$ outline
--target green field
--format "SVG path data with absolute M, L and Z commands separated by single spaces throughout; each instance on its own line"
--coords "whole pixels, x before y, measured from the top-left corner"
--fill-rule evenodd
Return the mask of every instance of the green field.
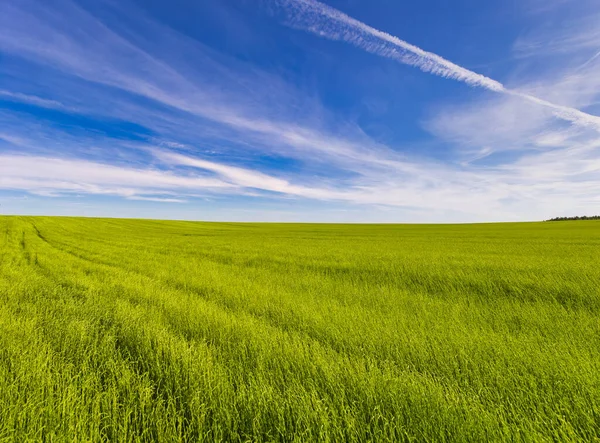
M 600 221 L 546 223 L 467 225 L 310 225 L 206 223 L 100 219 L 0 217 L 0 442 L 51 441 L 209 441 L 600 441 Z

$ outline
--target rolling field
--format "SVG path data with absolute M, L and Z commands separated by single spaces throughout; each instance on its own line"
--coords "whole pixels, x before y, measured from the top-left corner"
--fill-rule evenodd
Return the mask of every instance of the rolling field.
M 600 221 L 473 225 L 297 225 L 208 223 L 66 218 L 0 217 L 0 442 L 58 441 L 228 441 L 600 441 Z

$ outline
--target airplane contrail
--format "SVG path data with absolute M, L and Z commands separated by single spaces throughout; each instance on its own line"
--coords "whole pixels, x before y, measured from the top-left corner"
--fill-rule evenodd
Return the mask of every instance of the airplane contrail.
M 471 86 L 483 88 L 495 92 L 514 96 L 550 109 L 556 117 L 579 126 L 590 127 L 600 132 L 600 117 L 586 113 L 574 108 L 555 104 L 526 93 L 507 88 L 502 83 L 458 65 L 434 53 L 426 51 L 399 38 L 361 22 L 334 8 L 315 0 L 274 0 L 274 3 L 285 17 L 285 21 L 289 26 L 307 31 L 328 39 L 348 42 L 368 52 L 419 68 L 434 75 L 463 82 Z

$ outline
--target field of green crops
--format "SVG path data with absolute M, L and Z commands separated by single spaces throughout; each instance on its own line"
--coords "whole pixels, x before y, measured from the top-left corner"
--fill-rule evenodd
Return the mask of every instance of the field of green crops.
M 600 441 L 600 221 L 515 224 L 459 225 L 305 225 L 204 223 L 101 219 L 0 217 L 0 442 L 73 441 L 229 441 Z

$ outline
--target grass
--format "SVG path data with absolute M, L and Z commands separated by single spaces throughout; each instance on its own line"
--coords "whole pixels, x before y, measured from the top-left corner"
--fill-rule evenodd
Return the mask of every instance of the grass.
M 600 441 L 600 222 L 456 225 L 301 225 L 205 223 L 63 218 L 0 217 L 0 442 L 53 441 L 230 441 Z

